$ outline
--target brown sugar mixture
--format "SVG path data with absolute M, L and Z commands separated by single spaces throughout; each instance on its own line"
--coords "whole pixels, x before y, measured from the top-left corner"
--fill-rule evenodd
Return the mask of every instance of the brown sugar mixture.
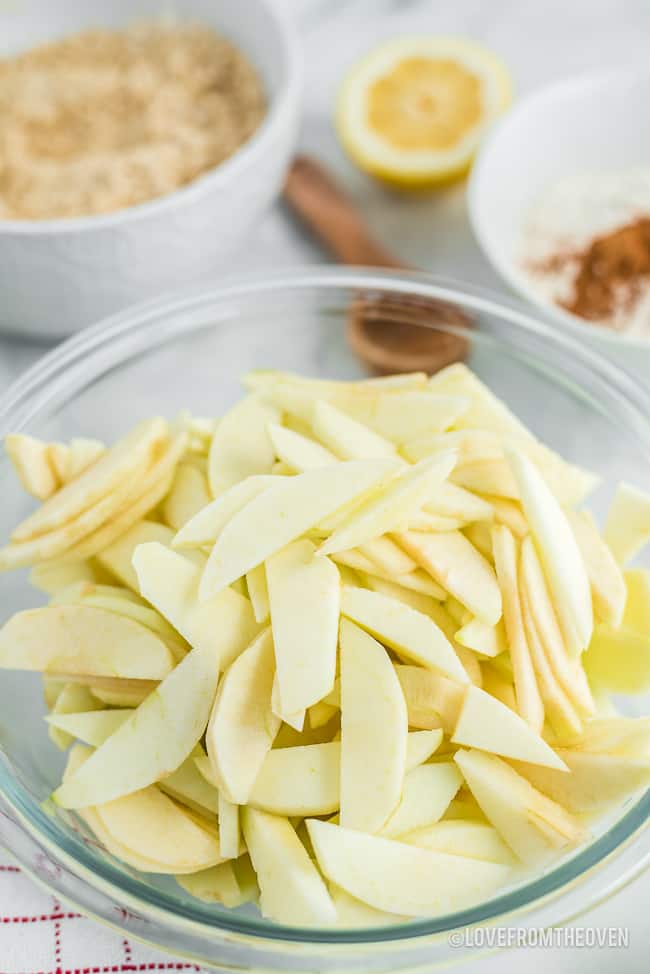
M 227 159 L 254 133 L 266 112 L 262 82 L 250 62 L 227 40 L 202 25 L 145 24 L 117 32 L 98 30 L 77 34 L 0 62 L 0 219 L 38 220 L 108 213 L 162 196 L 188 183 Z
M 644 217 L 609 233 L 594 239 L 585 251 L 573 257 L 577 262 L 577 271 L 573 287 L 573 296 L 563 305 L 571 312 L 590 321 L 610 318 L 619 309 L 630 309 L 638 299 L 644 282 L 650 282 L 650 218 Z

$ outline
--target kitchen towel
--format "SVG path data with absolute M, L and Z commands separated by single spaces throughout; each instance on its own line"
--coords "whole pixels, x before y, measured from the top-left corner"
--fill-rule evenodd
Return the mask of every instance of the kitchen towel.
M 208 974 L 195 965 L 178 960 L 123 937 L 119 933 L 87 919 L 39 887 L 15 865 L 4 851 L 0 849 L 0 974 L 121 974 L 145 972 L 188 972 Z

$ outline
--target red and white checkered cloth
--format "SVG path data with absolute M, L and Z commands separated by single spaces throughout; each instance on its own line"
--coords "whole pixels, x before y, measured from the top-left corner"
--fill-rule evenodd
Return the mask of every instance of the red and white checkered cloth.
M 0 974 L 122 974 L 144 972 L 201 972 L 197 966 L 179 961 L 124 938 L 119 934 L 95 923 L 70 910 L 38 887 L 14 865 L 4 851 L 0 849 Z

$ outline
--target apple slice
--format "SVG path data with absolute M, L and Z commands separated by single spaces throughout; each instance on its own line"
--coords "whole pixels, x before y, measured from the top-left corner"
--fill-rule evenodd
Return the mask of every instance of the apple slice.
M 442 727 L 445 733 L 450 734 L 457 723 L 466 687 L 430 671 L 417 666 L 396 665 L 395 670 L 406 701 L 409 726 L 425 729 L 434 729 Z
M 253 475 L 269 473 L 276 457 L 267 430 L 267 425 L 280 419 L 280 412 L 267 402 L 263 402 L 257 396 L 253 395 L 238 402 L 220 421 L 213 436 L 208 459 L 208 477 L 212 495 L 216 497 L 237 483 Z
M 495 626 L 490 626 L 478 619 L 472 618 L 456 631 L 455 639 L 460 645 L 477 653 L 484 657 L 494 658 L 507 650 L 507 638 L 504 624 L 502 619 Z
M 409 517 L 421 508 L 429 495 L 447 478 L 455 463 L 455 454 L 449 453 L 424 460 L 395 477 L 385 489 L 347 517 L 319 550 L 321 554 L 329 554 L 363 545 L 391 531 L 400 530 L 408 524 Z
M 520 504 L 516 501 L 500 497 L 495 497 L 489 496 L 484 499 L 491 505 L 494 519 L 497 523 L 502 524 L 508 527 L 515 537 L 522 540 L 529 532 L 529 527 Z
M 121 582 L 135 592 L 139 592 L 137 576 L 132 564 L 133 553 L 139 545 L 149 542 L 158 542 L 166 546 L 170 544 L 174 536 L 172 529 L 167 526 L 151 520 L 141 520 L 107 547 L 97 554 L 97 562 Z
M 457 519 L 465 523 L 470 523 L 476 521 L 489 521 L 493 519 L 494 513 L 492 505 L 481 497 L 450 482 L 443 482 L 433 491 L 431 499 L 425 506 L 426 511 L 452 519 Z M 457 452 L 447 450 L 447 456 L 451 451 L 458 458 Z
M 539 865 L 560 854 L 586 838 L 584 830 L 568 811 L 533 787 L 529 782 L 498 757 L 476 750 L 459 750 L 454 757 L 471 792 L 489 821 L 518 858 L 529 865 Z M 570 775 L 562 774 L 564 778 L 570 779 Z M 561 772 L 551 772 L 560 776 Z
M 270 919 L 293 926 L 313 925 L 324 926 L 336 923 L 336 911 L 326 886 L 288 819 L 270 815 L 253 808 L 248 807 L 242 810 L 242 825 L 247 847 L 260 885 L 262 914 Z
M 576 656 L 589 645 L 593 629 L 593 612 L 590 585 L 584 561 L 566 516 L 539 472 L 530 460 L 520 452 L 508 450 L 508 460 L 519 487 L 523 509 L 530 526 L 532 536 L 539 553 L 545 576 L 551 590 L 568 651 Z
M 60 488 L 60 482 L 51 460 L 50 444 L 33 437 L 22 434 L 8 434 L 4 441 L 5 450 L 25 491 L 43 502 L 53 495 Z
M 68 683 L 61 687 L 52 706 L 52 716 L 56 718 L 84 711 L 92 712 L 101 709 L 101 704 L 92 694 L 88 688 L 76 683 Z M 61 750 L 65 750 L 75 741 L 75 737 L 49 720 L 48 735 L 54 744 Z
M 394 838 L 435 823 L 440 819 L 461 786 L 463 779 L 456 766 L 451 761 L 433 764 L 423 764 L 406 775 L 401 800 L 395 811 L 381 830 L 382 835 Z
M 316 469 L 338 463 L 340 458 L 313 439 L 274 423 L 269 423 L 268 431 L 276 456 L 290 468 L 295 471 L 302 472 L 312 469 Z
M 624 565 L 633 558 L 650 539 L 650 494 L 627 483 L 620 483 L 608 512 L 604 533 L 604 539 L 619 564 Z
M 504 611 L 504 621 L 512 662 L 518 711 L 534 732 L 540 733 L 544 722 L 544 707 L 537 684 L 522 616 L 518 576 L 518 546 L 510 530 L 504 525 L 495 525 L 492 530 L 492 543 L 497 577 L 502 595 Z
M 469 682 L 467 675 L 447 638 L 432 619 L 400 602 L 379 593 L 347 586 L 343 589 L 341 601 L 341 612 L 401 656 L 420 665 L 437 671 L 461 683 Z
M 50 462 L 54 470 L 60 485 L 65 484 L 76 478 L 93 463 L 97 461 L 106 451 L 106 445 L 98 440 L 82 438 L 73 438 L 69 444 L 55 443 L 49 444 L 49 451 Z
M 570 746 L 572 750 L 583 750 L 595 753 L 619 754 L 629 757 L 650 757 L 650 717 L 629 718 L 617 717 L 597 717 L 586 721 L 580 734 L 575 737 Z
M 224 862 L 211 868 L 187 875 L 179 875 L 175 877 L 179 885 L 193 897 L 207 903 L 218 903 L 228 908 L 232 909 L 242 905 L 245 901 L 234 871 L 232 863 Z
M 338 568 L 327 558 L 315 558 L 316 547 L 309 541 L 304 539 L 292 543 L 272 556 L 266 563 L 266 568 L 279 692 L 283 714 L 293 714 L 303 710 L 318 702 L 330 692 L 335 681 L 339 615 L 341 598 Z
M 582 716 L 594 713 L 594 702 L 580 661 L 569 659 L 566 652 L 564 641 L 546 583 L 540 561 L 531 538 L 523 540 L 521 548 L 520 567 L 520 580 L 533 623 L 541 641 L 548 662 L 562 688 Z
M 452 743 L 487 751 L 506 757 L 515 758 L 567 771 L 562 761 L 548 744 L 516 713 L 486 692 L 474 686 L 468 686 L 458 720 L 451 739 Z
M 508 465 L 504 459 L 497 460 L 487 460 L 464 464 L 455 468 L 451 476 L 451 480 L 454 484 L 467 490 L 518 502 L 520 495 L 518 485 Z
M 272 485 L 277 483 L 277 478 L 269 474 L 261 474 L 249 477 L 235 484 L 223 493 L 185 524 L 174 538 L 172 545 L 175 548 L 200 548 L 214 543 L 229 520 L 252 500 Z
M 443 601 L 446 595 L 445 590 L 434 581 L 429 574 L 419 568 L 400 575 L 398 583 L 394 581 L 394 576 L 383 572 L 371 564 L 368 570 L 360 567 L 355 570 L 360 573 L 363 584 L 374 591 L 382 592 L 408 604 L 412 604 L 409 600 L 412 595 L 419 596 L 424 596 L 427 604 L 433 599 Z M 351 552 L 333 556 L 335 561 L 340 564 L 346 564 L 345 555 Z
M 407 918 L 377 910 L 352 896 L 334 883 L 329 883 L 329 891 L 337 913 L 337 926 L 349 929 L 365 928 L 377 926 L 385 927 L 394 924 L 405 922 Z
M 48 595 L 52 596 L 76 583 L 85 582 L 95 583 L 99 582 L 101 573 L 93 563 L 88 561 L 83 561 L 75 563 L 61 563 L 57 561 L 51 561 L 36 566 L 30 571 L 29 581 L 32 586 Z
M 193 648 L 202 648 L 219 657 L 221 669 L 225 669 L 246 647 L 259 631 L 249 600 L 226 587 L 207 602 L 199 602 L 200 569 L 188 559 L 156 542 L 139 545 L 133 557 L 133 562 L 141 593 L 183 636 Z
M 145 787 L 176 770 L 190 754 L 205 731 L 215 694 L 219 670 L 219 650 L 200 647 L 192 650 L 147 698 L 117 731 L 100 746 L 78 772 L 56 790 L 53 797 L 64 808 L 81 808 L 111 800 Z
M 219 797 L 217 789 L 205 780 L 196 766 L 194 756 L 190 755 L 173 773 L 160 780 L 158 788 L 185 806 L 211 819 L 217 814 L 219 806 Z M 222 858 L 232 858 L 225 855 L 221 849 Z M 220 844 L 223 845 L 222 837 L 220 832 Z
M 239 856 L 240 850 L 239 806 L 228 801 L 220 791 L 218 797 L 218 812 L 220 843 L 220 850 L 223 860 L 235 859 Z
M 627 593 L 623 621 L 623 625 L 632 631 L 650 636 L 650 571 L 646 569 L 634 569 L 626 571 L 624 576 Z
M 13 616 L 0 631 L 0 668 L 48 671 L 60 676 L 82 674 L 152 680 L 161 680 L 169 674 L 174 664 L 173 656 L 165 643 L 147 628 L 122 616 L 100 609 L 78 605 L 57 605 L 49 607 L 24 611 Z
M 401 841 L 423 848 L 445 853 L 473 858 L 484 861 L 512 865 L 514 858 L 511 851 L 491 825 L 478 821 L 458 819 L 442 821 L 427 827 L 418 829 L 401 836 Z
M 379 910 L 416 917 L 428 917 L 461 909 L 488 897 L 507 881 L 510 870 L 506 866 L 423 849 L 387 838 L 367 834 L 310 818 L 307 826 L 320 868 L 327 878 L 356 898 Z
M 271 697 L 275 666 L 271 630 L 267 629 L 233 662 L 225 674 L 212 713 L 206 736 L 207 749 L 219 789 L 232 804 L 245 805 L 279 728 L 280 721 L 271 710 Z
M 640 694 L 650 691 L 650 634 L 646 635 L 637 633 L 624 627 L 616 631 L 603 623 L 596 627 L 593 638 L 587 652 L 584 656 L 584 667 L 591 685 L 598 689 L 617 693 Z
M 650 755 L 635 757 L 616 754 L 592 753 L 562 748 L 559 752 L 571 773 L 568 775 L 518 762 L 515 767 L 534 786 L 554 800 L 576 814 L 595 811 L 604 812 L 611 807 L 620 807 L 629 796 L 639 792 L 650 785 Z
M 359 547 L 358 553 L 369 560 L 371 570 L 382 572 L 391 578 L 408 574 L 417 568 L 416 564 L 392 538 L 387 535 L 382 535 L 367 542 Z
M 389 441 L 355 420 L 324 400 L 318 400 L 314 403 L 311 424 L 315 437 L 336 456 L 342 460 L 356 460 L 382 458 L 397 458 L 396 447 Z
M 125 708 L 116 710 L 97 710 L 84 712 L 66 713 L 58 713 L 54 712 L 45 718 L 49 725 L 59 729 L 72 738 L 95 747 L 99 746 L 119 728 L 133 713 L 132 709 Z
M 489 625 L 495 625 L 501 617 L 502 611 L 501 595 L 493 569 L 485 559 L 460 531 L 435 534 L 412 532 L 398 534 L 397 539 L 405 549 L 444 589 L 455 597 L 473 614 Z
M 400 684 L 385 649 L 363 630 L 344 619 L 341 623 L 340 642 L 341 686 L 341 822 L 348 827 L 371 832 L 381 829 L 400 801 L 405 771 L 408 727 L 406 705 Z
M 157 872 L 172 873 L 192 873 L 215 865 L 221 861 L 218 841 L 208 830 L 203 828 L 179 806 L 155 786 L 151 786 L 115 800 L 97 805 L 93 810 L 106 831 L 120 846 L 134 850 L 147 860 L 158 864 Z
M 363 495 L 389 477 L 396 469 L 395 462 L 388 459 L 380 459 L 339 464 L 281 480 L 251 501 L 231 519 L 219 536 L 211 554 L 201 582 L 200 597 L 206 600 L 266 560 L 273 554 L 353 499 Z
M 445 430 L 454 424 L 470 405 L 469 401 L 466 397 L 437 395 L 433 393 L 415 389 L 394 391 L 387 395 L 379 396 L 374 409 L 366 411 L 366 415 L 357 415 L 359 419 L 380 435 L 399 445 L 415 437 L 420 437 Z M 360 401 L 356 410 L 360 413 Z
M 400 452 L 412 462 L 416 462 L 427 456 L 445 449 L 456 449 L 459 455 L 458 465 L 487 460 L 500 460 L 503 455 L 503 449 L 501 437 L 492 431 L 468 428 L 451 430 L 440 433 L 429 434 L 411 439 L 402 445 Z
M 169 440 L 169 425 L 160 417 L 138 424 L 129 434 L 119 441 L 102 457 L 82 474 L 60 490 L 13 531 L 12 541 L 23 542 L 52 532 L 74 521 L 83 513 L 97 504 L 125 484 L 129 487 L 150 468 L 156 457 L 160 455 Z
M 206 476 L 192 463 L 182 462 L 177 467 L 174 479 L 169 493 L 165 499 L 162 511 L 164 521 L 177 532 L 200 511 L 206 507 L 212 500 Z
M 261 564 L 246 574 L 246 585 L 248 593 L 253 609 L 255 620 L 258 625 L 264 625 L 268 623 L 270 615 L 270 606 L 265 564 Z
M 612 553 L 601 536 L 592 516 L 586 511 L 570 511 L 568 517 L 585 564 L 590 583 L 594 608 L 596 614 L 600 620 L 617 628 L 621 623 L 625 607 L 627 592 L 623 574 Z

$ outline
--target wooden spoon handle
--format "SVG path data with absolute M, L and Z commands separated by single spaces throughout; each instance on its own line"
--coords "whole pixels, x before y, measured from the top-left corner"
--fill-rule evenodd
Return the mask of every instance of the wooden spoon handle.
M 285 199 L 294 211 L 331 253 L 343 264 L 383 267 L 404 270 L 409 268 L 395 258 L 373 239 L 367 228 L 363 216 L 351 200 L 318 162 L 306 156 L 297 156 L 290 167 L 284 190 Z

